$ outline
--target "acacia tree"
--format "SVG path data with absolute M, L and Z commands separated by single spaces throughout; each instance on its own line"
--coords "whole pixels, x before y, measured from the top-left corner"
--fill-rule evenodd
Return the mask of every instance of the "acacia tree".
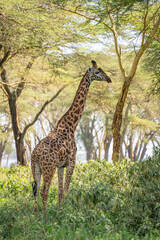
M 121 52 L 118 48 L 117 41 L 117 33 L 115 27 L 114 19 L 113 19 L 111 14 L 110 16 L 114 37 L 115 44 L 116 48 L 116 52 L 118 57 L 119 64 L 124 81 L 121 92 L 120 97 L 117 103 L 116 108 L 113 119 L 112 129 L 113 135 L 113 157 L 112 155 L 113 162 L 117 162 L 119 160 L 120 142 L 120 133 L 122 122 L 122 115 L 125 102 L 128 92 L 131 83 L 136 73 L 136 72 L 140 59 L 145 51 L 149 46 L 155 36 L 160 25 L 160 16 L 157 15 L 157 20 L 151 29 L 150 28 L 148 32 L 150 18 L 151 18 L 148 13 L 149 9 L 149 2 L 148 0 L 145 10 L 144 8 L 143 19 L 143 24 L 141 30 L 141 43 L 138 50 L 135 55 L 129 74 L 126 74 L 126 73 L 122 65 L 121 56 Z M 156 13 L 157 9 L 153 12 L 152 18 Z
M 3 69 L 1 76 L 3 83 L 3 89 L 8 99 L 10 112 L 11 116 L 12 124 L 12 126 L 14 137 L 16 148 L 17 159 L 18 163 L 26 167 L 27 163 L 25 156 L 25 152 L 24 139 L 26 132 L 37 120 L 40 115 L 47 105 L 55 99 L 64 88 L 65 87 L 60 88 L 60 90 L 48 101 L 46 101 L 30 123 L 25 126 L 23 130 L 21 130 L 18 115 L 17 98 L 21 95 L 22 89 L 23 91 L 25 81 L 24 80 L 19 83 L 16 89 L 17 90 L 11 91 L 7 83 L 7 79 L 5 70 Z M 28 66 L 27 64 L 27 68 L 29 68 L 30 65 L 31 67 L 31 63 L 30 61 Z
M 159 31 L 160 22 L 160 18 L 159 13 L 160 5 L 159 1 L 145 1 L 133 0 L 128 2 L 127 0 L 119 1 L 112 1 L 104 0 L 102 1 L 92 1 L 84 3 L 84 1 L 75 5 L 68 4 L 64 5 L 56 3 L 57 7 L 69 12 L 75 14 L 80 17 L 87 19 L 87 21 L 91 23 L 92 28 L 95 27 L 96 31 L 98 26 L 108 38 L 113 37 L 115 49 L 123 82 L 122 88 L 119 97 L 114 114 L 113 119 L 112 127 L 113 139 L 113 152 L 112 159 L 114 163 L 119 160 L 120 146 L 120 132 L 122 123 L 122 119 L 123 111 L 129 88 L 131 84 L 136 73 L 139 62 L 142 56 L 153 40 L 157 35 Z M 131 48 L 131 42 L 134 45 L 131 51 L 135 53 L 135 56 L 133 58 L 129 69 L 125 69 L 122 59 L 122 47 L 119 46 L 123 43 L 119 43 L 119 39 L 124 37 L 124 35 L 129 43 L 129 48 Z M 137 39 L 137 44 L 134 43 L 135 35 Z M 130 38 L 130 41 L 127 37 L 127 34 Z M 123 48 L 126 49 L 126 46 Z
M 26 86 L 27 78 L 28 74 L 31 69 L 35 59 L 39 55 L 46 55 L 47 50 L 55 51 L 57 55 L 60 51 L 59 47 L 62 46 L 73 39 L 72 37 L 71 30 L 64 26 L 65 16 L 56 12 L 53 18 L 53 9 L 49 9 L 46 5 L 37 1 L 30 3 L 22 0 L 15 4 L 11 1 L 4 2 L 1 6 L 0 15 L 1 28 L 0 45 L 0 64 L 1 88 L 4 98 L 3 103 L 7 98 L 10 113 L 14 138 L 16 147 L 17 159 L 18 163 L 22 165 L 26 165 L 24 139 L 26 132 L 30 126 L 34 124 L 46 106 L 56 98 L 63 89 L 64 87 L 60 88 L 58 92 L 49 100 L 45 102 L 32 120 L 22 128 L 19 117 L 18 106 L 18 100 Z M 14 82 L 9 79 L 9 76 L 8 68 L 10 61 L 15 58 L 19 61 L 25 58 L 30 59 L 26 67 L 20 80 Z M 15 72 L 17 72 L 17 66 L 15 66 Z

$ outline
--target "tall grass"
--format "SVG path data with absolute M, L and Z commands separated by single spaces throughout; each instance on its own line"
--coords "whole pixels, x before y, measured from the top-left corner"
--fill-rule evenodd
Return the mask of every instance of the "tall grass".
M 134 163 L 129 160 L 122 160 L 118 165 L 113 165 L 104 161 L 91 161 L 86 164 L 77 164 L 73 176 L 69 194 L 65 202 L 59 206 L 57 202 L 58 201 L 57 190 L 57 176 L 55 174 L 49 195 L 47 213 L 44 217 L 41 199 L 39 196 L 38 205 L 38 211 L 35 216 L 33 212 L 33 197 L 31 185 L 32 178 L 30 169 L 18 166 L 10 169 L 0 169 L 0 239 L 29 240 L 38 240 L 42 239 L 53 240 L 78 240 L 83 239 L 104 240 L 138 240 L 142 239 L 147 240 L 156 240 L 160 239 L 160 151 L 156 150 L 154 156 L 138 163 Z

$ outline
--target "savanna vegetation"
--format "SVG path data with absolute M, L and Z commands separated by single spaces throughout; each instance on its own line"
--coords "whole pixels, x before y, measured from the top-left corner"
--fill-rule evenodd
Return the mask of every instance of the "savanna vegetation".
M 44 217 L 42 203 L 40 198 L 37 215 L 33 214 L 33 197 L 31 189 L 31 173 L 29 168 L 19 166 L 8 169 L 2 168 L 0 172 L 0 239 L 21 239 L 25 240 L 30 239 L 48 239 L 52 240 L 57 239 L 67 239 L 71 240 L 76 239 L 82 239 L 127 240 L 152 240 L 156 240 L 160 239 L 160 151 L 156 150 L 152 158 L 148 158 L 142 162 L 133 162 L 129 160 L 122 160 L 119 164 L 113 165 L 105 161 L 90 161 L 85 164 L 77 164 L 72 181 L 69 194 L 65 202 L 59 206 L 58 204 L 57 185 L 57 176 L 54 177 L 50 191 L 47 214 Z
M 32 1 L 24 0 L 0 0 L 0 239 L 71 239 L 141 240 L 156 240 L 160 239 L 160 120 L 160 14 L 160 4 L 158 0 L 123 0 L 119 1 L 105 0 L 59 0 L 55 1 L 36 0 Z M 98 66 L 102 68 L 112 80 L 112 84 L 93 82 L 90 88 L 83 115 L 75 134 L 78 149 L 77 158 L 77 164 L 74 172 L 69 194 L 65 202 L 59 206 L 57 202 L 57 178 L 55 174 L 50 191 L 47 213 L 44 217 L 40 198 L 37 215 L 33 215 L 33 199 L 31 186 L 32 178 L 30 168 L 30 159 L 32 151 L 39 141 L 55 128 L 57 121 L 68 109 L 72 102 L 79 84 L 80 80 L 86 71 L 87 67 L 91 67 L 91 60 L 96 60 Z M 17 166 L 8 167 L 13 159 Z

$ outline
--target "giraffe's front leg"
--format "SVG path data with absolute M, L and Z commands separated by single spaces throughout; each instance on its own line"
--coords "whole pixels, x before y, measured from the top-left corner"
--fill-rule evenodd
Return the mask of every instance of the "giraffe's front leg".
M 45 171 L 43 174 L 43 187 L 41 192 L 42 198 L 44 209 L 45 212 L 46 210 L 47 204 L 48 194 L 51 182 L 54 174 L 56 170 L 56 166 L 53 166 L 52 168 L 51 166 L 49 172 Z
M 58 191 L 59 205 L 64 198 L 63 187 L 63 182 L 64 168 L 62 167 L 60 168 L 58 168 Z
M 68 194 L 70 182 L 71 182 L 71 178 L 74 170 L 75 164 L 75 158 L 74 158 L 67 167 L 65 180 L 64 193 L 65 196 Z

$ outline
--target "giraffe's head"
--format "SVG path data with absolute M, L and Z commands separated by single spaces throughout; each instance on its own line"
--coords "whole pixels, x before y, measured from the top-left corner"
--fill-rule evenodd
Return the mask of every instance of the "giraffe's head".
M 111 83 L 111 80 L 104 71 L 100 68 L 98 68 L 96 63 L 93 59 L 92 61 L 93 67 L 88 69 L 88 71 L 91 81 L 95 80 L 102 81 L 108 81 L 106 82 Z

